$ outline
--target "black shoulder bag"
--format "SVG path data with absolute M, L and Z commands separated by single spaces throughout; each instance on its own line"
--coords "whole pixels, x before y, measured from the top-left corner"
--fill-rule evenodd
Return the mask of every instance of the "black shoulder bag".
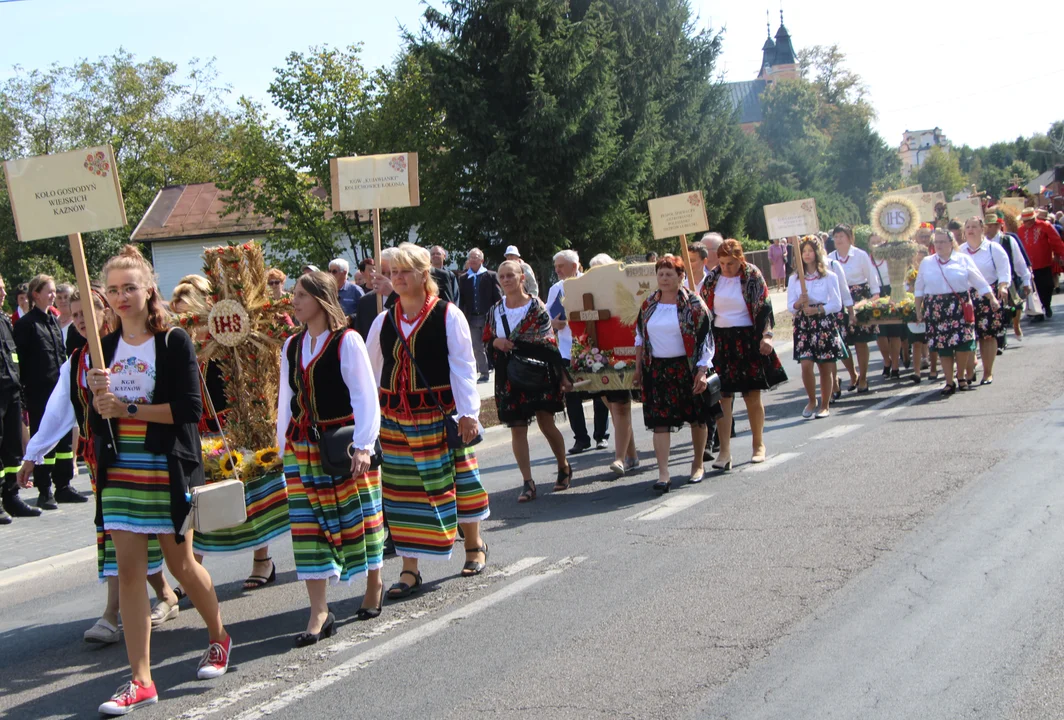
M 514 389 L 527 392 L 540 391 L 551 385 L 550 367 L 547 362 L 523 354 L 515 347 L 507 359 L 506 368 L 507 378 Z M 511 332 L 504 306 L 500 305 L 501 319 L 508 340 L 510 338 Z
M 344 426 L 322 429 L 313 426 L 308 434 L 310 440 L 318 443 L 321 466 L 325 473 L 333 477 L 345 478 L 351 476 L 351 461 L 356 450 L 352 442 L 355 428 L 353 424 Z M 382 449 L 379 436 L 375 441 L 373 454 L 371 454 L 370 469 L 378 469 L 382 462 Z M 306 395 L 307 391 L 303 381 L 303 374 L 298 367 L 296 374 L 299 385 L 298 391 Z M 301 353 L 297 353 L 297 362 L 301 364 Z
M 395 322 L 393 311 L 388 311 L 387 316 L 407 354 L 410 358 L 416 374 L 444 419 L 446 444 L 452 451 L 460 448 L 474 446 L 482 441 L 482 434 L 478 431 L 475 437 L 468 443 L 463 441 L 458 426 L 458 422 L 453 415 L 448 414 L 443 407 L 441 402 L 422 372 L 401 330 Z

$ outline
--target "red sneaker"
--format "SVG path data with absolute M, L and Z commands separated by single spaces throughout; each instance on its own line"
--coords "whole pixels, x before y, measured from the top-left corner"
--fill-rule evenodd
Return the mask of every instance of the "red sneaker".
M 100 714 L 112 716 L 126 715 L 141 706 L 158 703 L 158 695 L 154 682 L 149 686 L 144 686 L 132 679 L 117 690 L 110 700 L 102 704 L 98 710 Z
M 226 639 L 221 643 L 213 641 L 199 663 L 197 675 L 198 679 L 211 679 L 219 677 L 225 674 L 228 668 L 231 648 L 231 636 L 227 635 Z

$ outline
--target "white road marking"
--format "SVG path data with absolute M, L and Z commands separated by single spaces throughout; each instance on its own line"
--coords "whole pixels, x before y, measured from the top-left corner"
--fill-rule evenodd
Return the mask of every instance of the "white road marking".
M 741 472 L 763 472 L 774 468 L 788 461 L 801 455 L 801 453 L 790 452 L 786 452 L 770 456 L 764 463 L 756 464 L 751 464 L 744 468 Z
M 493 593 L 388 640 L 377 646 L 356 655 L 324 673 L 314 680 L 294 686 L 271 699 L 236 716 L 235 720 L 257 720 L 284 709 L 299 701 L 339 682 L 393 653 L 415 645 L 444 630 L 454 622 L 467 619 L 519 594 L 544 581 L 561 573 L 585 560 L 584 556 L 563 559 L 542 573 L 520 578 Z
M 881 417 L 888 417 L 903 410 L 924 399 L 939 393 L 939 389 L 938 388 L 928 391 L 926 391 L 907 400 L 907 401 L 882 412 Z
M 864 426 L 860 424 L 844 424 L 835 426 L 810 438 L 812 440 L 823 440 L 839 438 Z
M 546 560 L 546 557 L 525 557 L 489 575 L 488 577 L 509 577 L 520 573 Z
M 704 494 L 684 493 L 670 496 L 663 501 L 658 503 L 627 518 L 626 521 L 652 521 L 661 520 L 682 511 L 711 498 L 713 494 Z
M 203 705 L 191 709 L 176 718 L 176 720 L 200 720 L 212 714 L 235 704 L 244 698 L 255 693 L 275 685 L 276 683 L 268 681 L 247 684 L 230 691 L 224 696 L 213 700 Z
M 918 386 L 914 386 L 901 391 L 896 394 L 881 401 L 868 408 L 858 412 L 849 417 L 853 419 L 864 419 L 901 401 L 901 400 L 914 394 L 923 392 L 924 388 Z

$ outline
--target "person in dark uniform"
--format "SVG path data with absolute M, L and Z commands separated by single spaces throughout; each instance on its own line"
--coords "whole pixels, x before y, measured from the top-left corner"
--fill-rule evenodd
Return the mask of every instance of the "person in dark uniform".
M 17 350 L 13 335 L 13 326 L 6 314 L 0 311 L 0 502 L 0 524 L 10 524 L 12 517 L 35 517 L 41 514 L 40 510 L 26 505 L 18 495 L 17 474 L 22 454 L 22 409 Z M 5 281 L 0 276 L 0 305 L 6 295 Z
M 430 248 L 430 256 L 432 264 L 430 272 L 438 287 L 440 300 L 459 304 L 459 281 L 454 272 L 445 267 L 447 256 L 447 251 L 439 245 Z
M 49 397 L 58 380 L 60 369 L 67 357 L 61 330 L 56 317 L 50 311 L 56 293 L 54 279 L 46 275 L 38 275 L 30 281 L 28 287 L 32 308 L 14 324 L 13 333 L 19 359 L 19 372 L 30 421 L 31 434 L 37 432 Z M 68 434 L 34 471 L 34 484 L 39 494 L 38 507 L 42 509 L 58 509 L 57 502 L 80 503 L 89 500 L 71 487 L 74 471 L 72 437 Z
M 484 253 L 475 247 L 468 253 L 469 269 L 459 280 L 460 295 L 459 308 L 465 316 L 473 339 L 473 349 L 479 376 L 478 382 L 485 383 L 489 381 L 489 358 L 482 340 L 484 328 L 490 308 L 502 298 L 496 274 L 484 267 Z

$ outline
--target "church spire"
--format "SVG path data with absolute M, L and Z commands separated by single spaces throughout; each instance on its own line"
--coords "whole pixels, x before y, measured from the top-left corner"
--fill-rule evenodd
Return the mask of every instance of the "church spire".
M 775 50 L 773 66 L 784 65 L 791 65 L 796 64 L 796 55 L 792 45 L 790 36 L 783 22 L 783 11 L 781 6 L 780 13 L 781 25 L 775 36 Z

